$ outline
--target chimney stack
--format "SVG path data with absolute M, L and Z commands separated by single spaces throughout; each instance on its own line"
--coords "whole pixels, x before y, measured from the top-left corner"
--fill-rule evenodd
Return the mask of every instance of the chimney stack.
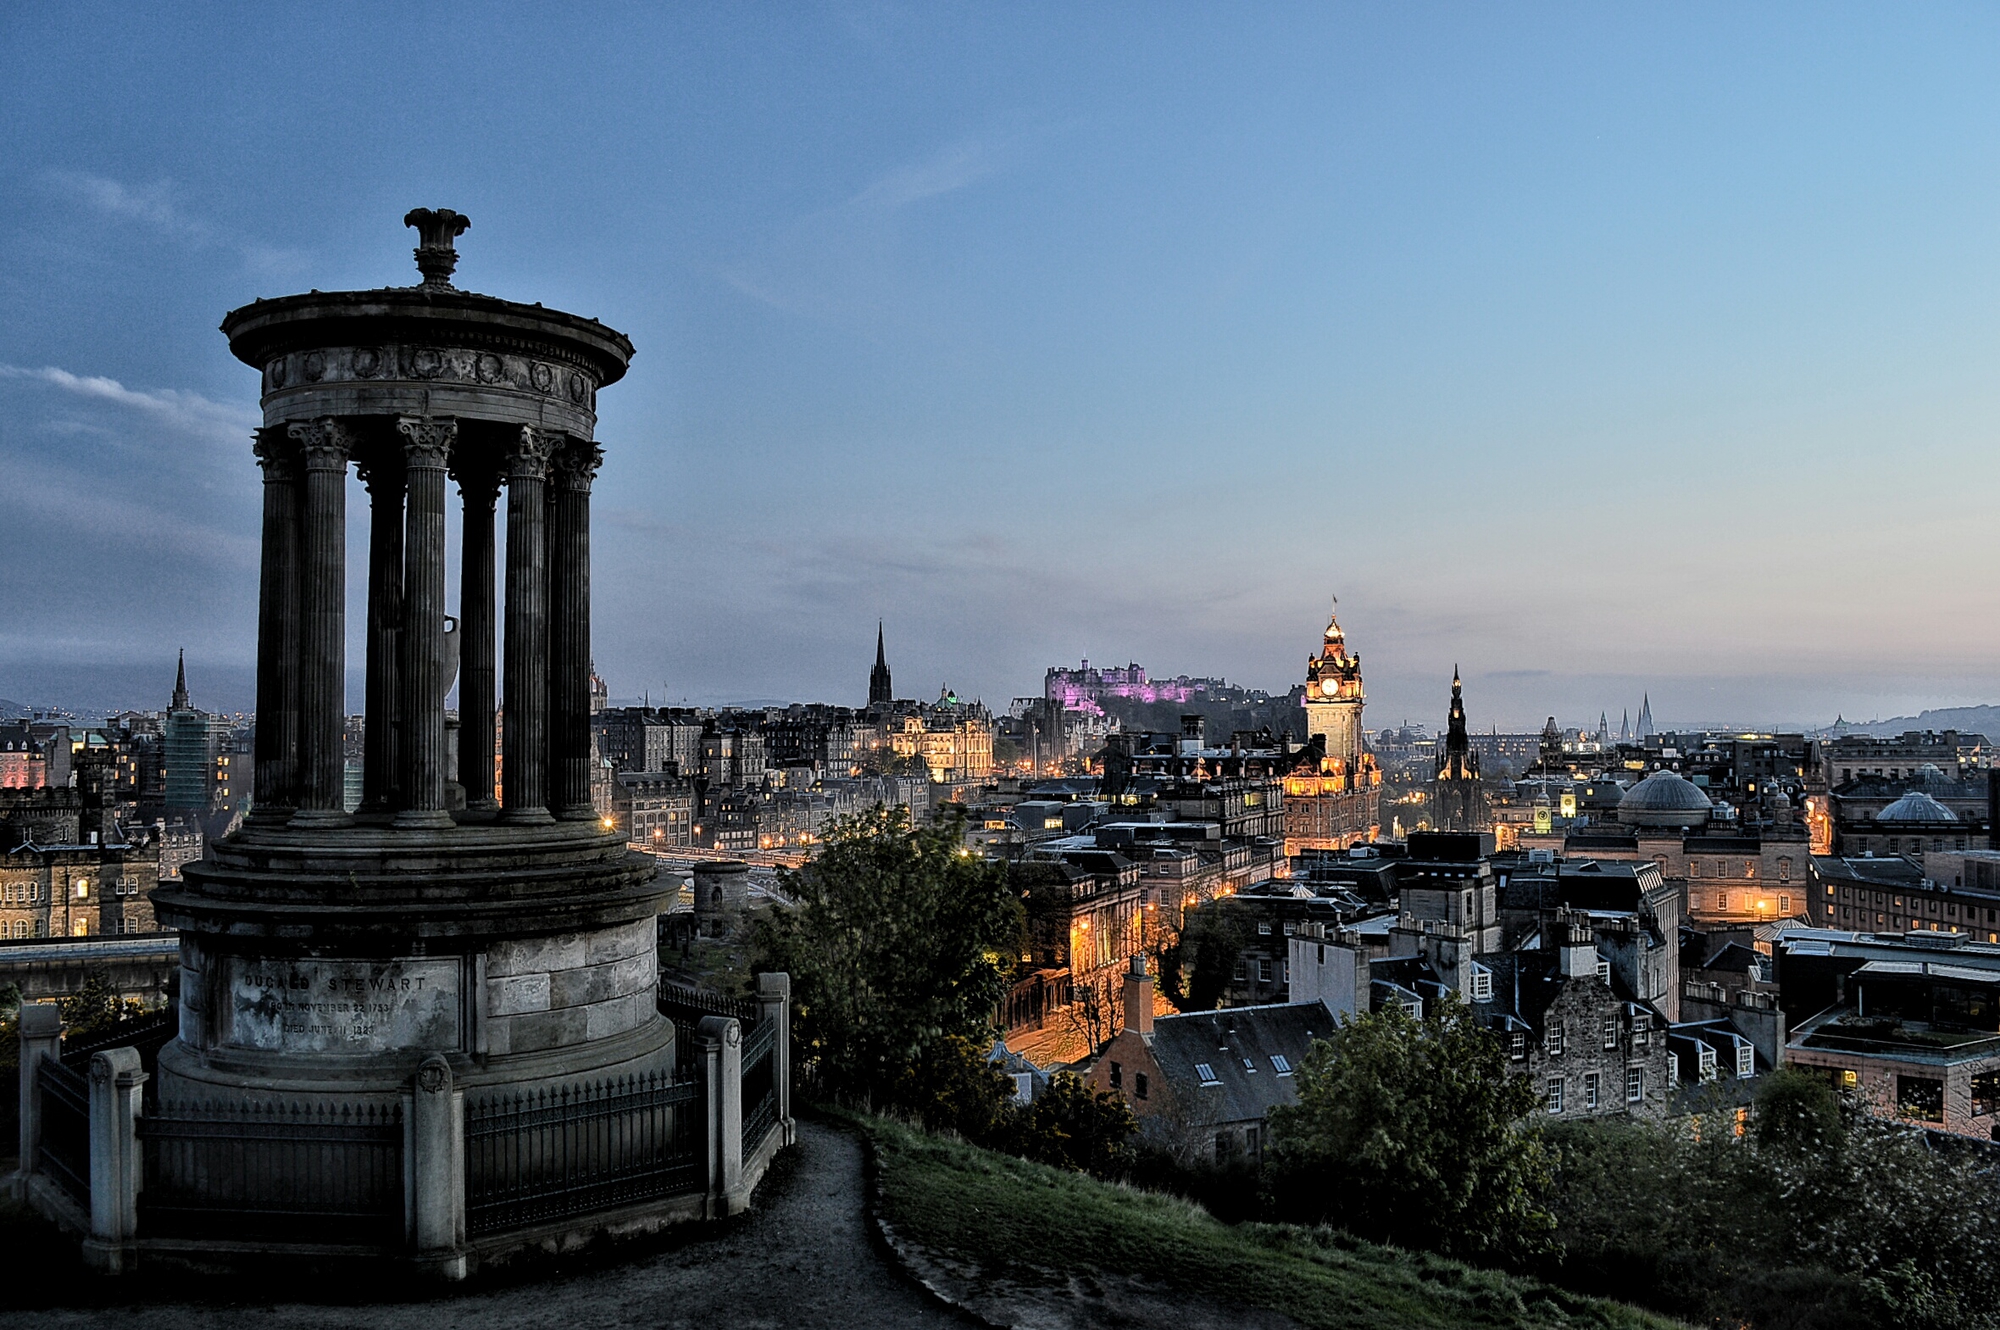
M 1142 1035 L 1150 1035 L 1153 1030 L 1153 980 L 1147 971 L 1145 956 L 1141 954 L 1131 956 L 1128 971 L 1124 978 L 1123 1000 L 1124 1004 L 1124 1024 L 1127 1031 Z

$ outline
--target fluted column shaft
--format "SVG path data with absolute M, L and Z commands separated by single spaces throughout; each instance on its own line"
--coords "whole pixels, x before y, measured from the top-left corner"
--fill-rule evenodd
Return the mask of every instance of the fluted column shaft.
M 505 664 L 503 728 L 502 821 L 514 823 L 539 823 L 553 820 L 548 810 L 548 649 L 549 633 L 545 514 L 547 462 L 562 436 L 532 427 L 524 427 L 508 459 L 508 540 L 505 600 Z
M 549 530 L 551 654 L 550 666 L 551 768 L 555 817 L 564 820 L 591 820 L 595 817 L 590 788 L 590 496 L 593 479 L 604 454 L 589 440 L 569 439 L 554 461 L 548 494 Z
M 259 609 L 252 821 L 283 823 L 297 808 L 299 699 L 297 668 L 299 644 L 299 451 L 279 428 L 260 429 L 253 448 L 265 476 Z
M 344 705 L 345 587 L 345 484 L 352 437 L 341 423 L 331 417 L 289 428 L 304 453 L 304 492 L 300 555 L 300 803 L 291 826 L 340 826 L 351 821 L 343 807 L 342 733 Z
M 387 815 L 400 806 L 400 755 L 401 631 L 404 620 L 404 465 L 393 442 L 379 441 L 374 455 L 356 468 L 370 496 L 370 537 L 364 701 L 362 814 Z
M 494 793 L 494 722 L 496 706 L 495 597 L 495 506 L 500 478 L 492 470 L 461 464 L 457 476 L 463 500 L 460 609 L 461 657 L 459 700 L 458 778 L 467 795 L 467 812 L 490 815 L 498 806 Z
M 450 827 L 454 823 L 445 806 L 446 758 L 445 701 L 446 470 L 458 423 L 451 419 L 401 418 L 397 428 L 404 441 L 407 496 L 407 522 L 404 571 L 405 605 L 403 671 L 402 809 L 395 820 L 398 827 Z

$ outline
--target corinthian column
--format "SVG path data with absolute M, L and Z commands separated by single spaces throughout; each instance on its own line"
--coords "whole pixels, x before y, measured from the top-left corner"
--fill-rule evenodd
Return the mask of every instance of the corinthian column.
M 362 816 L 388 817 L 400 802 L 401 692 L 401 636 L 404 619 L 404 462 L 394 441 L 377 439 L 355 468 L 370 497 L 370 531 L 364 702 Z
M 257 666 L 253 807 L 249 820 L 258 824 L 284 824 L 297 809 L 299 700 L 298 674 L 299 630 L 299 451 L 279 428 L 258 430 L 253 448 L 264 475 L 264 496 Z
M 545 487 L 549 458 L 561 439 L 561 434 L 525 426 L 508 457 L 508 541 L 505 598 L 505 688 L 503 726 L 502 821 L 521 824 L 549 823 L 547 776 L 548 738 L 548 637 Z
M 404 578 L 406 610 L 403 639 L 403 807 L 396 817 L 396 826 L 406 828 L 451 827 L 454 821 L 445 807 L 445 622 L 446 466 L 457 431 L 457 421 L 426 418 L 399 418 L 397 429 L 405 440 L 408 510 Z
M 494 793 L 494 725 L 496 705 L 495 621 L 495 534 L 494 507 L 500 483 L 499 474 L 484 462 L 467 462 L 462 449 L 453 460 L 463 502 L 460 609 L 461 657 L 459 704 L 458 778 L 467 795 L 467 812 L 484 820 L 499 808 Z
M 555 817 L 563 820 L 594 820 L 590 786 L 590 495 L 593 478 L 603 459 L 602 450 L 591 441 L 571 438 L 556 457 L 548 501 L 549 518 L 551 655 L 550 669 L 551 757 Z
M 352 444 L 351 432 L 336 419 L 329 417 L 307 424 L 291 425 L 288 432 L 300 443 L 304 458 L 304 515 L 300 556 L 300 802 L 291 827 L 337 827 L 352 822 L 343 805 L 342 737 L 344 704 L 345 516 L 346 471 Z

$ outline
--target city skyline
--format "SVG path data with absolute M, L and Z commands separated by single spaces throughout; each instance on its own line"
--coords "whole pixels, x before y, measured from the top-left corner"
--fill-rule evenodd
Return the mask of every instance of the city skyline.
M 974 13 L 831 7 L 781 33 L 746 15 L 685 13 L 580 32 L 533 10 L 466 10 L 458 32 L 478 63 L 437 62 L 434 20 L 383 9 L 366 32 L 291 14 L 148 16 L 79 30 L 32 11 L 6 18 L 5 288 L 14 317 L 0 333 L 0 511 L 22 532 L 0 592 L 0 695 L 25 700 L 87 667 L 149 677 L 185 642 L 197 697 L 238 670 L 246 705 L 255 597 L 255 475 L 244 465 L 258 386 L 213 330 L 222 311 L 277 291 L 408 282 L 405 208 L 452 205 L 473 216 L 460 275 L 471 289 L 576 308 L 630 332 L 640 351 L 601 428 L 615 440 L 598 527 L 596 655 L 616 694 L 859 701 L 880 617 L 903 695 L 953 688 L 999 706 L 1081 656 L 1283 691 L 1299 680 L 1330 590 L 1369 673 L 1369 724 L 1440 723 L 1457 660 L 1475 729 L 1579 722 L 1650 693 L 1660 726 L 1875 718 L 1995 700 L 1990 602 L 2000 586 L 1976 527 L 1943 501 L 1991 485 L 1999 279 L 1990 244 L 1993 16 L 1963 8 L 1839 23 L 1810 9 L 1502 17 L 1264 11 L 1220 32 L 1191 10 L 1042 13 L 1006 26 Z M 297 95 L 263 97 L 269 64 L 284 62 Z

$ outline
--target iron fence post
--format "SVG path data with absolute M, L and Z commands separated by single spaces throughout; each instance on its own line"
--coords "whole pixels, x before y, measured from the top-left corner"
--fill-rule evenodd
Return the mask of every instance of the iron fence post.
M 147 1079 L 136 1048 L 122 1047 L 93 1054 L 89 1066 L 90 1204 L 90 1234 L 83 1244 L 83 1257 L 95 1268 L 110 1275 L 124 1272 L 132 1263 L 131 1243 L 136 1236 L 138 1195 L 141 1172 L 137 1126 L 142 1088 Z
M 757 975 L 760 1024 L 774 1021 L 775 1029 L 769 1056 L 772 1090 L 775 1100 L 777 1125 L 782 1134 L 782 1143 L 787 1146 L 796 1143 L 796 1126 L 791 1113 L 791 1063 L 789 1049 L 789 1014 L 790 982 L 788 972 L 767 972 Z
M 38 1002 L 21 1007 L 19 1021 L 19 1158 L 15 1186 L 17 1197 L 26 1200 L 28 1179 L 36 1170 L 36 1160 L 41 1138 L 41 1104 L 37 1071 L 43 1057 L 60 1060 L 63 1027 L 59 1007 L 54 1003 Z

